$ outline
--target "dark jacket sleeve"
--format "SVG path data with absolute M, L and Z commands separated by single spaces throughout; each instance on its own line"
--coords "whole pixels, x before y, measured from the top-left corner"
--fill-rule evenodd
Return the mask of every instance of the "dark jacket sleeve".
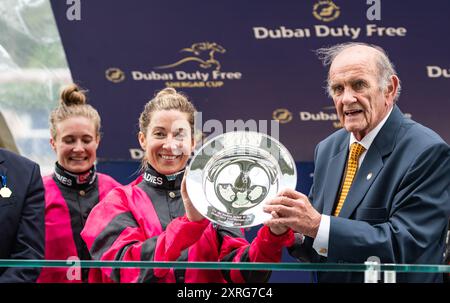
M 44 195 L 44 190 L 39 168 L 38 164 L 34 164 L 31 175 L 21 213 L 21 216 L 14 245 L 9 259 L 44 259 L 44 212 L 45 208 Z M 34 267 L 21 268 L 17 267 L 10 267 L 3 272 L 0 277 L 0 283 L 35 282 L 40 272 L 40 268 Z

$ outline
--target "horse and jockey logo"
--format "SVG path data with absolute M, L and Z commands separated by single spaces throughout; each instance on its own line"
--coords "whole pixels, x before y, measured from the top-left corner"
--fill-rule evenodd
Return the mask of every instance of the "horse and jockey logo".
M 162 69 L 173 68 L 189 62 L 197 62 L 200 67 L 204 69 L 215 68 L 216 72 L 221 69 L 221 65 L 219 61 L 215 57 L 215 53 L 220 53 L 222 54 L 226 52 L 225 48 L 218 44 L 214 42 L 198 42 L 200 43 L 195 43 L 190 47 L 181 49 L 180 52 L 188 52 L 193 55 L 183 58 L 172 64 L 164 65 L 155 67 L 158 69 Z M 205 59 L 204 54 L 208 54 Z

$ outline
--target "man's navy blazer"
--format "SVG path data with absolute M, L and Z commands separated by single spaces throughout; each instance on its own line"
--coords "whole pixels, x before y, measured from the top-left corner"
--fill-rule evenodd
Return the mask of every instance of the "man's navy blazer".
M 291 248 L 291 254 L 306 261 L 313 262 L 344 263 L 363 263 L 371 256 L 378 257 L 382 263 L 431 264 L 442 264 L 448 222 L 450 214 L 450 198 L 449 194 L 450 172 L 450 150 L 448 145 L 433 131 L 405 117 L 395 105 L 393 111 L 371 145 L 358 171 L 338 217 L 332 215 L 349 151 L 349 133 L 344 129 L 339 130 L 318 144 L 315 151 L 315 162 L 314 179 L 309 198 L 315 209 L 324 214 L 331 215 L 328 254 L 326 258 L 318 255 L 312 247 L 313 239 L 306 236 L 303 243 Z M 318 282 L 363 282 L 363 273 L 318 272 Z M 397 282 L 438 282 L 442 280 L 442 274 L 429 274 L 423 273 L 409 274 L 397 273 Z
M 6 176 L 7 182 L 6 186 L 12 191 L 12 195 L 8 198 L 4 197 L 0 197 L 0 259 L 44 259 L 44 211 L 45 207 L 44 196 L 44 191 L 39 166 L 35 163 L 27 159 L 6 150 L 0 148 L 0 175 Z M 0 283 L 23 282 L 35 282 L 40 271 L 40 268 L 21 268 L 10 267 L 6 268 L 0 268 Z

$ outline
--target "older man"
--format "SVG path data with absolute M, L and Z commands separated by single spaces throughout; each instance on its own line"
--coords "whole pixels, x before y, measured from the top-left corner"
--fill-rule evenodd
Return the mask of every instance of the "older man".
M 328 76 L 328 89 L 343 127 L 318 144 L 315 151 L 315 163 L 314 180 L 309 197 L 292 190 L 284 190 L 266 206 L 266 210 L 274 216 L 267 224 L 281 230 L 291 228 L 298 233 L 296 245 L 290 249 L 291 254 L 304 261 L 338 263 L 364 263 L 370 256 L 378 257 L 382 263 L 442 264 L 448 220 L 450 215 L 450 150 L 448 145 L 433 131 L 405 117 L 396 104 L 400 89 L 400 82 L 390 61 L 382 48 L 360 43 L 348 43 L 317 51 L 327 66 L 331 63 Z M 363 282 L 363 273 L 319 272 L 317 276 L 319 282 Z M 442 282 L 442 274 L 417 273 L 413 274 L 397 274 L 397 282 Z

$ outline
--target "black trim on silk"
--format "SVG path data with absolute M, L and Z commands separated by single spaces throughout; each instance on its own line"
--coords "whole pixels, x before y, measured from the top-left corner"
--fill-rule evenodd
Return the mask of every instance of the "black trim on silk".
M 266 282 L 270 279 L 271 271 L 241 270 L 240 270 L 240 272 L 245 282 L 250 282 L 255 283 L 262 282 Z M 227 236 L 234 238 L 245 238 L 241 230 L 242 229 L 231 228 L 225 227 L 215 224 L 213 225 L 217 232 L 219 247 L 222 247 L 224 237 Z M 223 262 L 233 262 L 236 255 L 240 248 L 237 248 L 227 255 L 223 257 L 220 261 Z M 250 245 L 245 248 L 243 253 L 240 258 L 239 262 L 250 262 L 249 253 Z M 231 279 L 230 270 L 221 270 L 222 273 L 225 279 L 229 282 L 234 283 Z
M 271 271 L 245 270 L 240 270 L 240 272 L 246 283 L 247 282 L 253 282 L 253 283 L 257 282 L 259 283 L 268 281 L 271 275 Z M 241 262 L 250 262 L 249 253 L 250 246 L 248 246 L 245 250 L 241 256 L 240 261 Z
M 153 261 L 154 259 L 154 255 L 156 247 L 157 240 L 159 236 L 155 236 L 146 240 L 142 245 L 141 252 L 141 261 Z M 145 283 L 153 283 L 157 282 L 158 279 L 154 276 L 154 272 L 152 268 L 141 268 L 140 273 L 138 280 L 138 282 Z
M 114 260 L 117 261 L 121 261 L 129 247 L 135 244 L 136 243 L 138 243 L 138 241 L 134 241 L 126 245 L 119 250 L 115 256 Z M 120 268 L 114 267 L 116 268 L 112 268 L 112 271 L 110 277 L 113 281 L 118 282 L 120 282 L 120 272 L 121 268 Z
M 213 223 L 213 227 L 216 231 L 218 242 L 219 251 L 220 251 L 222 246 L 224 237 L 227 236 L 234 238 L 244 238 L 244 236 L 241 231 L 242 230 L 238 229 L 234 228 L 234 229 L 222 226 L 215 223 Z M 222 262 L 232 262 L 238 251 L 238 249 L 235 249 L 229 254 L 220 260 Z M 232 278 L 231 280 L 230 270 L 221 270 L 221 272 L 225 280 L 230 283 L 233 283 Z
M 69 210 L 70 222 L 72 233 L 72 237 L 74 241 L 78 257 L 82 260 L 90 260 L 91 257 L 87 247 L 80 234 L 84 227 L 87 219 L 92 209 L 99 201 L 98 178 L 96 178 L 94 182 L 88 186 L 83 191 L 83 195 L 81 195 L 79 190 L 74 187 L 69 187 L 62 184 L 58 179 L 54 178 L 56 184 Z M 82 281 L 87 283 L 89 269 L 84 267 L 82 270 Z
M 223 242 L 224 237 L 227 236 L 234 238 L 245 238 L 241 230 L 242 229 L 234 228 L 230 228 L 219 225 L 215 223 L 213 223 L 213 227 L 216 231 L 218 239 L 218 246 L 221 247 Z
M 157 188 L 153 186 L 147 182 L 140 182 L 137 186 L 145 192 L 149 198 L 152 203 L 156 213 L 161 225 L 163 231 L 165 231 L 169 223 L 176 218 L 183 216 L 185 213 L 184 205 L 182 199 L 179 189 L 168 190 L 164 189 Z
M 219 261 L 224 262 L 232 262 L 232 261 L 236 255 L 238 251 L 237 249 L 236 249 L 231 252 L 231 253 L 227 255 L 222 259 Z M 232 278 L 231 280 L 230 270 L 221 270 L 223 276 L 225 280 L 229 283 L 233 283 Z
M 97 237 L 94 241 L 90 249 L 90 253 L 93 258 L 97 260 L 101 260 L 102 255 L 108 250 L 117 239 L 123 231 L 128 227 L 139 227 L 133 216 L 131 212 L 125 212 L 118 215 L 112 219 L 108 225 L 102 231 Z
M 178 269 L 174 269 L 174 273 L 176 282 L 179 283 L 185 283 L 186 269 L 184 268 L 180 268 Z M 178 261 L 185 262 L 183 261 L 188 261 L 188 249 L 186 249 L 181 252 L 180 257 L 176 260 Z
M 89 214 L 94 206 L 99 202 L 99 194 L 97 182 L 88 190 L 86 190 L 84 196 L 79 195 L 78 191 L 63 186 L 57 182 L 56 183 L 61 193 L 68 208 L 70 217 L 70 221 L 73 237 L 79 258 L 82 260 L 91 260 L 90 255 L 86 245 L 82 239 L 80 234 L 84 227 Z

